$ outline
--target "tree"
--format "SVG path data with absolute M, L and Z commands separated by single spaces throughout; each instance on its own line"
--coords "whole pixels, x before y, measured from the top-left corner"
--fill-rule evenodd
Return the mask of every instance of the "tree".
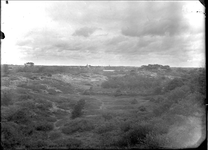
M 75 106 L 72 112 L 72 114 L 71 118 L 74 119 L 81 116 L 82 115 L 82 111 L 84 107 L 85 103 L 85 100 L 84 99 L 80 99 Z

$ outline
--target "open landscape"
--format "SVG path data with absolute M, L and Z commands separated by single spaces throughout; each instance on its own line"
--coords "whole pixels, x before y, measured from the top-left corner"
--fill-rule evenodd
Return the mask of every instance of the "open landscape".
M 185 149 L 201 147 L 206 139 L 206 71 L 205 42 L 205 5 L 203 0 L 191 1 L 127 1 L 123 0 L 105 1 L 7 1 L 1 2 L 1 40 L 0 44 L 1 50 L 1 147 L 6 150 L 23 149 L 31 150 L 44 149 Z
M 2 146 L 6 149 L 10 149 L 14 148 L 18 149 L 27 148 L 31 149 L 48 148 L 62 149 L 75 148 L 81 149 L 86 148 L 100 149 L 109 148 L 117 149 L 132 148 L 146 149 L 169 148 L 179 148 L 196 147 L 205 139 L 205 107 L 204 103 L 206 95 L 205 89 L 205 69 L 201 68 L 175 68 L 155 64 L 138 67 L 90 66 L 37 66 L 1 65 L 1 122 Z

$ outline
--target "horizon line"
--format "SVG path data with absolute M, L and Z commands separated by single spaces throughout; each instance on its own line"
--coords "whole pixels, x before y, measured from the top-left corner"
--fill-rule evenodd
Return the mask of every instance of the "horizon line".
M 88 66 L 95 67 L 139 67 L 151 65 L 162 65 L 160 64 L 149 64 L 138 66 L 121 65 L 114 65 L 116 66 L 112 65 L 88 65 L 90 64 L 84 65 L 66 65 L 62 64 L 64 65 L 50 64 L 36 64 L 33 66 L 55 66 L 64 67 L 62 66 L 66 67 L 75 66 L 73 67 L 78 66 L 78 67 L 80 66 L 84 67 Z M 202 66 L 197 67 L 189 66 L 185 66 L 181 67 L 177 66 L 163 65 L 161 66 L 169 66 L 171 68 L 205 68 L 205 65 L 204 67 Z M 20 66 L 24 66 L 24 64 L 10 64 L 5 63 L 0 65 L 13 65 Z

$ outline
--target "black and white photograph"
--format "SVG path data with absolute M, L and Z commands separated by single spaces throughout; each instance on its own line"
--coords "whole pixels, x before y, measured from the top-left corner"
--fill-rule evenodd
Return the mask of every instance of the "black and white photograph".
M 198 148 L 206 139 L 206 92 L 205 21 L 206 17 L 204 0 L 185 0 L 167 1 L 151 0 L 147 1 L 135 0 L 95 1 L 91 0 L 59 1 L 52 0 L 44 1 L 25 1 L 3 0 L 1 4 L 1 116 L 1 147 L 6 150 L 15 149 L 177 149 Z

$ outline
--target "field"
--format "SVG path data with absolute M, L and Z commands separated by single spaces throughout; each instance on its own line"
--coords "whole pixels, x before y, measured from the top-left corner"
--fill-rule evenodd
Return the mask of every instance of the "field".
M 37 149 L 46 148 L 66 149 L 71 148 L 94 148 L 98 149 L 111 148 L 121 149 L 126 148 L 151 149 L 164 148 L 179 148 L 196 147 L 205 139 L 205 112 L 204 101 L 206 97 L 205 70 L 201 68 L 171 68 L 171 70 L 151 70 L 138 68 L 122 67 L 116 67 L 114 72 L 105 72 L 103 67 L 94 67 L 88 68 L 84 67 L 50 66 L 38 66 L 28 67 L 11 65 L 10 68 L 5 65 L 1 67 L 2 74 L 1 99 L 2 146 L 6 149 L 21 148 Z

